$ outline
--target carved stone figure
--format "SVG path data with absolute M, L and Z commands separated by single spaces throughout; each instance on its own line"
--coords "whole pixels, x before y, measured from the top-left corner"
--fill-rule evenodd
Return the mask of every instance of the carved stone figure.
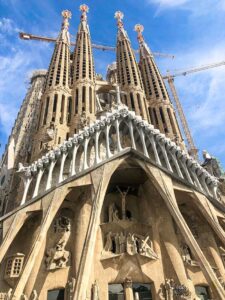
M 172 279 L 166 279 L 165 282 L 164 288 L 165 287 L 166 300 L 172 300 L 174 299 L 173 295 L 175 294 L 173 293 L 174 287 L 174 280 Z
M 114 207 L 114 203 L 111 203 L 109 206 L 108 212 L 109 220 L 108 218 L 109 223 L 113 221 L 113 217 Z
M 99 290 L 96 280 L 92 286 L 92 296 L 91 300 L 99 300 Z
M 70 236 L 71 230 L 71 226 L 69 217 L 61 216 L 55 220 L 54 227 L 56 233 L 60 235 L 59 241 L 57 242 L 55 246 L 47 250 L 46 254 L 46 258 L 45 261 L 47 270 L 52 270 L 60 268 L 64 268 L 66 267 L 70 257 L 70 252 L 65 250 L 65 247 L 67 243 Z
M 125 253 L 126 251 L 126 237 L 123 233 L 122 231 L 119 236 L 119 243 L 120 249 L 120 253 Z
M 119 214 L 118 210 L 115 205 L 115 203 L 111 203 L 109 206 L 108 212 L 109 218 L 109 222 L 118 222 L 119 220 Z
M 65 250 L 66 241 L 63 239 L 61 239 L 56 245 L 55 247 L 49 249 L 46 254 L 46 258 L 45 263 L 46 261 L 46 266 L 47 270 L 52 270 L 60 268 L 65 268 L 69 259 L 70 255 L 70 252 Z
M 106 241 L 104 249 L 105 252 L 112 252 L 115 254 L 120 254 L 127 253 L 130 255 L 140 254 L 140 255 L 153 259 L 158 259 L 157 255 L 154 251 L 152 246 L 152 242 L 149 240 L 149 236 L 145 237 L 137 234 L 132 233 L 128 233 L 127 235 L 122 232 L 118 233 L 112 233 L 111 231 L 107 233 L 106 237 Z
M 140 254 L 151 258 L 155 258 L 159 257 L 157 255 L 152 248 L 152 244 L 151 242 L 151 247 L 148 243 L 149 237 L 148 235 L 145 239 L 141 239 L 141 244 L 139 252 Z
M 115 252 L 116 254 L 120 254 L 121 253 L 120 250 L 119 233 L 117 233 L 114 238 L 115 242 L 115 248 L 116 246 Z
M 191 253 L 189 247 L 185 244 L 184 243 L 181 247 L 183 253 L 182 257 L 184 262 L 192 266 L 199 266 L 198 262 L 192 259 Z
M 205 150 L 203 150 L 203 156 L 204 162 L 203 160 L 202 166 L 212 175 L 218 178 L 224 176 L 224 172 L 221 167 L 219 162 L 216 158 L 212 156 Z
M 80 127 L 81 129 L 87 126 L 89 126 L 90 122 L 90 118 L 86 116 L 86 114 L 87 113 L 83 112 L 80 118 Z
M 104 250 L 107 251 L 112 251 L 112 232 L 109 232 L 106 237 L 106 242 Z
M 62 232 L 67 232 L 71 230 L 71 226 L 70 222 L 71 223 L 69 218 L 65 216 L 61 216 L 55 220 L 54 226 L 55 232 L 64 233 Z
M 73 299 L 73 295 L 75 286 L 75 278 L 72 277 L 70 280 L 68 280 L 66 287 L 66 295 L 67 295 L 66 299 L 71 300 Z
M 129 233 L 127 237 L 127 253 L 130 255 L 135 255 L 137 252 L 137 248 L 135 240 L 134 234 Z

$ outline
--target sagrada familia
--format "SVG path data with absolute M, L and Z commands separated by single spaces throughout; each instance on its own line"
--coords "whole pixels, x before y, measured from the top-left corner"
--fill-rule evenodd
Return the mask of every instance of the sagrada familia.
M 17 117 L 1 162 L 0 183 L 0 300 L 31 300 L 177 300 L 182 299 L 225 300 L 225 191 L 223 174 L 218 174 L 211 158 L 207 156 L 202 166 L 188 153 L 167 90 L 152 53 L 143 36 L 143 25 L 135 25 L 138 40 L 140 57 L 138 64 L 122 20 L 124 15 L 119 11 L 114 14 L 117 22 L 116 62 L 108 67 L 106 80 L 95 73 L 91 39 L 87 18 L 88 6 L 80 5 L 81 15 L 74 51 L 70 49 L 69 20 L 72 14 L 67 10 L 62 12 L 63 20 L 48 70 L 34 71 L 30 86 Z

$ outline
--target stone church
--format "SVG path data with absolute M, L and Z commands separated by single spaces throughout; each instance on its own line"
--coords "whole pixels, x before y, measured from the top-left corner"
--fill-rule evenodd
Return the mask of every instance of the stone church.
M 182 299 L 225 300 L 225 191 L 223 174 L 218 172 L 212 157 L 206 155 L 205 161 L 202 166 L 187 152 L 169 95 L 152 53 L 143 36 L 143 25 L 135 25 L 139 46 L 139 60 L 138 64 L 123 22 L 123 14 L 119 11 L 114 14 L 117 22 L 116 62 L 108 67 L 106 80 L 95 73 L 91 39 L 87 18 L 88 6 L 80 5 L 81 17 L 74 48 L 71 52 L 69 25 L 71 14 L 68 10 L 62 12 L 63 20 L 48 70 L 34 71 L 29 89 L 20 109 L 1 162 L 0 183 L 0 300 L 33 300 L 177 300 Z

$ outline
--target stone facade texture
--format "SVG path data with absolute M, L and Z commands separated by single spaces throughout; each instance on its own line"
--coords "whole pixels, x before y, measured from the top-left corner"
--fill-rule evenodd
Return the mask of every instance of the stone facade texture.
M 204 167 L 187 154 L 171 102 L 161 75 L 150 50 L 143 39 L 141 25 L 136 26 L 140 48 L 140 61 L 138 65 L 129 39 L 122 22 L 123 14 L 116 11 L 118 29 L 116 50 L 117 62 L 108 67 L 107 80 L 95 73 L 90 34 L 87 19 L 88 6 L 80 5 L 81 15 L 74 52 L 70 51 L 69 25 L 70 11 L 63 11 L 62 27 L 58 36 L 48 71 L 34 72 L 29 89 L 20 111 L 1 162 L 0 179 L 0 299 L 81 300 L 151 300 L 206 299 L 225 300 L 225 195 L 222 174 L 217 175 L 213 164 L 209 167 L 209 157 Z

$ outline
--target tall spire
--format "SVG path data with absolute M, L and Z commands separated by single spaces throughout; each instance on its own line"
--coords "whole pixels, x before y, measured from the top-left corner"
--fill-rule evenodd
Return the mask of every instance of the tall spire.
M 71 125 L 71 133 L 74 133 L 82 127 L 81 122 L 81 115 L 83 119 L 95 120 L 95 77 L 94 64 L 89 27 L 87 23 L 87 14 L 89 10 L 88 6 L 83 3 L 80 7 L 81 15 L 80 22 L 76 39 L 76 45 L 74 51 L 73 57 L 72 76 L 72 104 L 71 108 L 72 112 Z
M 41 101 L 40 111 L 37 132 L 35 136 L 36 143 L 34 143 L 36 146 L 32 154 L 32 159 L 35 159 L 55 145 L 60 143 L 67 137 L 69 129 L 68 114 L 68 106 L 71 101 L 70 78 L 70 41 L 68 29 L 69 27 L 69 20 L 72 15 L 70 11 L 65 10 L 61 13 L 63 18 L 61 29 L 57 39 L 47 75 L 44 92 Z
M 157 66 L 155 62 L 151 51 L 145 41 L 142 33 L 144 29 L 143 25 L 137 24 L 134 29 L 137 33 L 137 38 L 139 43 L 140 59 L 139 65 L 142 77 L 145 92 L 147 99 L 149 114 L 151 119 L 151 123 L 162 132 L 175 141 L 180 145 L 183 146 L 183 141 L 173 106 L 171 102 L 165 85 L 163 79 Z
M 119 11 L 115 12 L 115 17 L 117 20 L 118 33 L 117 34 L 117 46 L 116 50 L 117 56 L 117 70 L 118 82 L 121 87 L 122 91 L 126 93 L 122 98 L 124 103 L 131 109 L 135 111 L 137 115 L 141 115 L 144 119 L 149 120 L 149 117 L 147 109 L 146 100 L 141 77 L 140 73 L 133 50 L 132 50 L 130 41 L 128 37 L 127 33 L 124 28 L 122 18 L 123 20 L 123 13 Z
M 61 30 L 58 36 L 54 51 L 49 68 L 48 73 L 46 84 L 46 89 L 56 86 L 60 85 L 65 87 L 69 87 L 69 80 L 70 58 L 70 41 L 68 29 L 69 27 L 69 21 L 68 21 L 71 17 L 72 15 L 70 11 L 66 10 L 65 9 L 62 13 L 63 18 Z

